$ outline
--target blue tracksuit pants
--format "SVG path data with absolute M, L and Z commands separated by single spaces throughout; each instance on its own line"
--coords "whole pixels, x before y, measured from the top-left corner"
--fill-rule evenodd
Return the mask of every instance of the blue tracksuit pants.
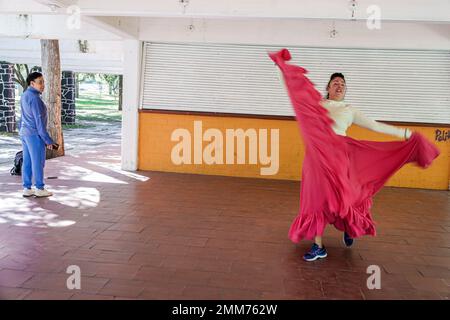
M 21 137 L 23 148 L 22 180 L 24 188 L 31 188 L 32 184 L 32 178 L 34 178 L 36 188 L 40 189 L 44 189 L 44 169 L 46 153 L 44 141 L 40 137 L 39 135 L 31 135 L 27 136 L 23 136 Z

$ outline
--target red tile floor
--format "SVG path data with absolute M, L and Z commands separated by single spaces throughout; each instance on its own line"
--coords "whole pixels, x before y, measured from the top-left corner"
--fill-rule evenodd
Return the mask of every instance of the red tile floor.
M 57 176 L 46 181 L 55 196 L 45 199 L 22 199 L 20 178 L 0 173 L 0 298 L 7 299 L 448 299 L 450 291 L 450 192 L 394 188 L 384 188 L 375 198 L 373 212 L 378 225 L 378 236 L 358 239 L 352 249 L 344 248 L 340 233 L 329 227 L 324 239 L 329 255 L 327 259 L 310 263 L 302 261 L 301 256 L 310 245 L 307 241 L 294 246 L 287 238 L 287 231 L 298 210 L 299 182 L 151 172 L 121 172 L 118 147 L 103 148 L 99 151 L 47 161 L 46 176 Z M 368 265 L 378 265 L 381 271 L 381 289 L 369 290 L 366 285 Z M 68 290 L 66 284 L 69 275 L 65 272 L 70 265 L 79 266 L 81 271 L 81 290 Z

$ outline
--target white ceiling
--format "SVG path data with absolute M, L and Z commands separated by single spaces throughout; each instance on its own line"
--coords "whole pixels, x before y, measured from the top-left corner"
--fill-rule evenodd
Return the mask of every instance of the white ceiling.
M 351 19 L 350 0 L 221 0 L 129 0 L 125 1 L 121 0 L 33 0 L 35 4 L 29 7 L 22 4 L 31 0 L 17 1 L 13 4 L 6 0 L 0 0 L 0 11 L 10 10 L 17 11 L 16 7 L 30 12 L 49 11 L 49 7 L 53 5 L 58 12 L 65 11 L 68 6 L 73 5 L 78 6 L 84 15 L 95 16 L 161 17 L 179 17 L 232 18 L 279 18 L 316 19 Z M 430 21 L 450 23 L 450 0 L 356 0 L 355 19 L 367 19 L 367 8 L 372 5 L 377 5 L 381 10 L 382 19 L 386 21 Z M 1 9 L 4 5 L 5 9 Z
M 246 38 L 257 38 L 265 42 L 266 35 L 257 34 L 258 29 L 275 30 L 277 34 L 283 35 L 292 31 L 292 26 L 298 26 L 304 29 L 305 25 L 310 25 L 309 30 L 319 25 L 325 36 L 321 41 L 325 41 L 332 23 L 342 26 L 345 30 L 345 35 L 350 42 L 353 32 L 357 42 L 362 36 L 362 32 L 355 29 L 355 20 L 362 25 L 375 12 L 366 10 L 372 5 L 378 6 L 381 20 L 388 28 L 383 32 L 369 34 L 377 39 L 397 34 L 398 39 L 410 38 L 414 40 L 413 49 L 419 45 L 422 38 L 426 44 L 433 40 L 436 48 L 450 48 L 450 0 L 356 0 L 356 8 L 353 19 L 349 0 L 174 0 L 0 0 L 0 36 L 5 37 L 107 40 L 138 39 L 152 41 L 175 41 L 189 41 L 192 37 L 196 41 L 213 41 L 224 38 L 230 39 L 235 35 L 239 43 L 240 31 L 232 25 L 245 25 Z M 80 11 L 81 28 L 75 30 L 67 28 L 67 21 L 75 9 Z M 33 23 L 26 25 L 21 21 L 15 21 L 18 14 L 29 14 Z M 195 21 L 197 29 L 190 32 L 185 31 Z M 408 30 L 415 30 L 416 34 L 408 34 Z M 392 42 L 398 41 L 394 37 Z M 384 46 L 383 40 L 380 46 Z

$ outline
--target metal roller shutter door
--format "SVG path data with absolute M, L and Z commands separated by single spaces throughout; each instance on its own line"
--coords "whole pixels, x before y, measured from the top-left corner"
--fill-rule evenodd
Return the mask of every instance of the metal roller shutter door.
M 144 47 L 143 80 L 142 89 L 142 109 L 152 109 L 266 115 L 294 115 L 293 111 L 279 77 L 277 69 L 267 55 L 267 51 L 276 51 L 281 47 L 267 46 L 217 44 L 171 44 L 145 42 Z M 325 94 L 325 87 L 331 73 L 342 72 L 346 77 L 348 86 L 346 101 L 361 109 L 369 116 L 378 120 L 426 123 L 450 123 L 450 51 L 332 48 L 289 47 L 293 57 L 292 62 L 308 69 L 310 78 L 321 92 Z

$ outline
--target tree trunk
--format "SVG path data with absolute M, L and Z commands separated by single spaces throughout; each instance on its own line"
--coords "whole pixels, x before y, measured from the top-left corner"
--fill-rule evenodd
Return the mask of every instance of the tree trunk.
M 45 82 L 45 89 L 43 95 L 43 99 L 47 107 L 48 115 L 48 131 L 53 140 L 60 145 L 59 150 L 46 150 L 47 154 L 47 159 L 53 158 L 64 155 L 64 143 L 61 122 L 61 72 L 60 61 L 59 44 L 58 40 L 53 40 L 41 39 L 41 49 L 42 71 Z
M 122 100 L 123 84 L 123 75 L 119 75 L 119 83 L 118 87 L 119 85 L 118 91 L 119 89 L 119 102 L 118 100 L 119 109 L 117 110 L 121 111 L 122 109 Z

